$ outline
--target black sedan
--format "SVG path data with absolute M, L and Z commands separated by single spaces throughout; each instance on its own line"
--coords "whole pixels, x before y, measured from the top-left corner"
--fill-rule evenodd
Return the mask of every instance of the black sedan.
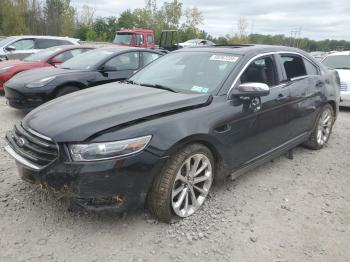
M 338 113 L 339 95 L 339 78 L 336 72 L 330 71 L 303 51 L 294 48 L 266 46 L 238 46 L 232 47 L 189 48 L 173 52 L 156 61 L 137 73 L 125 83 L 115 83 L 78 92 L 55 100 L 34 110 L 6 136 L 8 144 L 5 149 L 16 161 L 22 178 L 73 198 L 83 207 L 94 210 L 104 210 L 110 208 L 121 210 L 142 205 L 147 201 L 149 208 L 159 220 L 168 221 L 175 217 L 188 217 L 200 208 L 208 195 L 214 178 L 240 174 L 279 155 L 286 153 L 301 144 L 315 150 L 322 148 L 328 140 Z
M 91 51 L 73 58 L 62 64 L 56 68 L 45 68 L 35 69 L 20 73 L 5 83 L 5 95 L 10 106 L 19 109 L 26 110 L 30 110 L 52 99 L 86 88 L 111 82 L 125 80 L 141 68 L 163 55 L 162 53 L 147 49 L 124 47 L 106 47 Z

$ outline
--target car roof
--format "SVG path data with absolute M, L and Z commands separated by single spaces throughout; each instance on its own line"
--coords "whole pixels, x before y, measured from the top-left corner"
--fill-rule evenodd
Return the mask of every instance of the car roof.
M 333 56 L 346 55 L 350 55 L 350 51 L 339 51 L 341 52 L 336 52 L 328 54 L 327 56 Z
M 74 41 L 76 42 L 80 40 L 76 38 L 67 37 L 53 36 L 31 35 L 21 35 L 19 36 L 9 36 L 11 37 L 20 39 L 23 38 L 32 38 L 49 39 L 65 40 L 69 40 Z
M 301 49 L 290 47 L 285 46 L 269 45 L 259 45 L 248 44 L 244 45 L 220 45 L 210 46 L 190 47 L 179 50 L 175 52 L 182 52 L 201 51 L 212 52 L 229 53 L 239 55 L 258 54 L 262 53 L 275 52 L 295 52 L 300 53 L 305 55 L 306 52 L 302 51 Z

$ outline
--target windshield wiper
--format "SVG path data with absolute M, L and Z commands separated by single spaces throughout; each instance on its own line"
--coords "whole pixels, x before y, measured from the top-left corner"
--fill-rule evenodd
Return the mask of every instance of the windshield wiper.
M 138 83 L 132 82 L 135 84 L 142 86 L 150 87 L 160 89 L 165 90 L 176 93 L 178 92 L 173 89 L 159 84 L 152 84 L 142 83 Z
M 340 69 L 349 70 L 350 68 L 350 67 L 340 67 L 335 69 Z

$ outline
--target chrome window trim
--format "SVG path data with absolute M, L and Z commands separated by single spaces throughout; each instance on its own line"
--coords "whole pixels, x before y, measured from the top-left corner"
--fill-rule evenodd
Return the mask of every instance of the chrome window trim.
M 308 58 L 302 54 L 297 52 L 289 51 L 276 51 L 272 52 L 268 52 L 259 54 L 250 59 L 249 60 L 242 69 L 237 76 L 234 81 L 227 93 L 227 98 L 229 98 L 229 96 L 232 90 L 243 73 L 247 68 L 255 59 L 265 56 L 279 54 L 291 54 L 298 55 L 304 58 L 314 65 L 319 69 L 319 72 L 321 72 L 320 68 L 316 65 L 315 65 L 313 61 L 312 61 Z

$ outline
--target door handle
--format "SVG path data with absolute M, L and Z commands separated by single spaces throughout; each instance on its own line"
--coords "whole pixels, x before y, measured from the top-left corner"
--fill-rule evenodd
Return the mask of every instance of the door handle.
M 276 99 L 278 102 L 284 102 L 282 101 L 286 100 L 286 98 L 283 94 L 279 94 Z

